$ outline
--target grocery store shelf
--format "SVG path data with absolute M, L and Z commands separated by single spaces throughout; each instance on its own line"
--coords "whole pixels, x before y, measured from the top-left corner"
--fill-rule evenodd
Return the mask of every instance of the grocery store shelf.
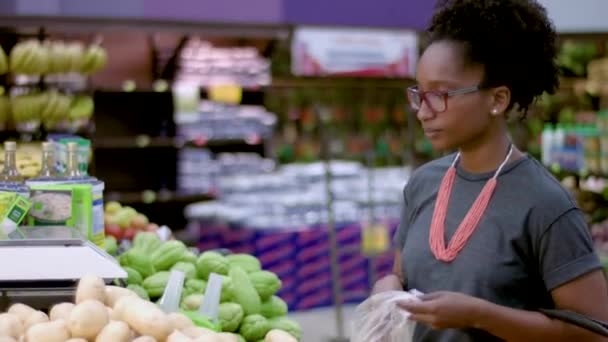
M 390 88 L 392 89 L 401 88 L 405 89 L 406 87 L 414 84 L 415 80 L 411 78 L 387 78 L 365 77 L 346 77 L 332 76 L 330 77 L 300 77 L 274 78 L 271 85 L 267 88 L 294 88 L 301 87 L 324 88 Z
M 250 139 L 216 139 L 208 140 L 203 137 L 191 140 L 174 137 L 152 137 L 144 135 L 133 137 L 118 137 L 98 138 L 94 140 L 93 144 L 95 148 L 112 149 L 127 149 L 150 148 L 181 148 L 185 146 L 200 147 L 216 147 L 236 145 L 262 145 L 264 141 L 255 137 Z
M 144 191 L 142 192 L 109 192 L 104 195 L 106 201 L 117 201 L 123 204 L 144 203 L 173 202 L 196 202 L 212 200 L 215 198 L 212 194 L 187 194 L 171 191 L 160 191 L 156 192 L 152 191 Z

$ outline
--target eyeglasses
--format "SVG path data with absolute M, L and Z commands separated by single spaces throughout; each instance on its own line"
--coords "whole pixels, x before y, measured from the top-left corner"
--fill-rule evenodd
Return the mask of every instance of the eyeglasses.
M 420 91 L 418 86 L 412 86 L 407 88 L 407 96 L 411 106 L 415 111 L 420 110 L 423 100 L 431 110 L 436 113 L 440 113 L 447 110 L 447 102 L 449 97 L 467 94 L 476 92 L 480 90 L 480 86 L 473 86 L 455 90 L 445 91 L 434 90 L 430 91 Z

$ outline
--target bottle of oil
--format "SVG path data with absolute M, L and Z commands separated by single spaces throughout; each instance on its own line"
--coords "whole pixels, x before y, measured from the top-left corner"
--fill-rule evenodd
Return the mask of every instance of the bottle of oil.
M 5 141 L 4 146 L 5 154 L 4 167 L 0 174 L 0 217 L 4 217 L 9 207 L 13 202 L 18 194 L 19 195 L 25 198 L 29 198 L 30 194 L 29 187 L 24 184 L 24 178 L 17 169 L 16 156 L 17 144 L 13 141 Z
M 13 141 L 7 141 L 4 143 L 5 157 L 4 167 L 0 175 L 0 182 L 23 183 L 24 179 L 17 169 L 16 156 L 17 144 Z

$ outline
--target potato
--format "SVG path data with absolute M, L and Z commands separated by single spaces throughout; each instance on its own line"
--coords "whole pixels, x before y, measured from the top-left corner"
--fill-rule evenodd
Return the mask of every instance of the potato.
M 25 335 L 25 342 L 64 342 L 70 338 L 70 334 L 64 321 L 62 320 L 58 320 L 56 321 L 46 322 L 37 324 L 28 329 Z
M 113 308 L 119 299 L 124 296 L 138 296 L 135 292 L 125 288 L 114 286 L 106 286 L 105 289 L 106 305 Z
M 121 321 L 125 321 L 125 312 L 126 308 L 131 306 L 140 299 L 139 297 L 127 296 L 123 296 L 117 301 L 113 309 L 111 314 L 110 319 L 115 320 Z
M 166 342 L 192 342 L 192 338 L 176 330 L 167 338 Z
M 60 319 L 64 319 L 67 322 L 69 318 L 70 314 L 73 309 L 75 305 L 73 303 L 69 303 L 65 302 L 67 303 L 62 303 L 54 305 L 51 309 L 49 315 L 50 320 L 53 321 Z
M 109 322 L 108 312 L 102 302 L 95 300 L 86 300 L 75 306 L 70 315 L 68 322 L 69 329 L 73 337 L 80 337 L 92 341 Z
M 265 337 L 264 342 L 297 342 L 297 339 L 290 334 L 284 331 L 276 329 L 273 329 L 267 333 Z
M 234 334 L 233 333 L 221 332 L 216 335 L 221 339 L 222 342 L 238 342 L 238 337 Z
M 24 326 L 25 330 L 26 330 L 35 325 L 40 323 L 44 323 L 49 322 L 49 318 L 44 312 L 40 311 L 36 311 L 32 313 L 28 316 L 28 317 L 24 323 Z
M 0 315 L 0 336 L 6 336 L 14 338 L 19 338 L 25 331 L 24 325 L 20 318 L 15 314 L 5 313 Z
M 30 314 L 34 313 L 36 310 L 26 305 L 19 303 L 15 303 L 17 304 L 14 304 L 9 308 L 7 312 L 13 314 L 17 315 L 21 320 L 23 323 L 30 315 Z
M 181 332 L 188 336 L 192 338 L 197 338 L 204 335 L 215 334 L 215 332 L 209 329 L 193 326 L 195 327 L 189 327 L 181 330 Z
M 75 301 L 77 305 L 87 300 L 96 300 L 102 303 L 106 302 L 105 284 L 102 279 L 94 275 L 85 275 L 79 282 L 76 292 Z
M 180 313 L 171 313 L 167 315 L 173 329 L 176 330 L 182 330 L 189 327 L 193 327 L 195 326 L 191 319 L 184 315 Z
M 0 342 L 16 342 L 18 341 L 14 338 L 9 336 L 0 336 Z
M 132 339 L 131 331 L 128 325 L 121 321 L 112 321 L 103 328 L 95 340 L 95 342 L 130 342 Z
M 118 303 L 115 311 L 119 310 L 123 311 L 121 315 L 122 315 L 124 321 L 139 334 L 146 336 L 150 336 L 160 341 L 164 341 L 172 332 L 172 327 L 166 314 L 155 304 L 138 298 L 132 299 L 129 297 L 123 297 Z M 127 304 L 124 308 L 120 307 L 123 303 Z
M 150 336 L 141 336 L 132 340 L 132 342 L 159 342 L 156 339 Z

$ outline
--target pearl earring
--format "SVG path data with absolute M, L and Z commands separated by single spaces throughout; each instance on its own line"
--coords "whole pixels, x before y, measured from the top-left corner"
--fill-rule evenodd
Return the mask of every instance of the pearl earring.
M 497 109 L 493 109 L 492 112 L 492 114 L 497 115 L 498 114 L 498 110 Z

